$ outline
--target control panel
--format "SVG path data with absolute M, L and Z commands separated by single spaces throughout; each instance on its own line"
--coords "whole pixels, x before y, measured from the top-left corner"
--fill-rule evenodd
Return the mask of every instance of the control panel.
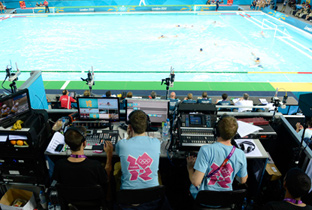
M 72 126 L 83 126 L 87 128 L 88 129 L 95 129 L 106 128 L 110 126 L 111 124 L 107 121 L 75 121 L 71 123 L 74 125 Z
M 95 150 L 99 149 L 103 149 L 103 142 L 100 141 L 102 140 L 107 141 L 111 141 L 114 146 L 117 143 L 119 134 L 118 130 L 108 130 L 94 129 L 92 130 L 88 129 L 87 132 L 86 142 L 86 146 L 85 149 L 91 149 Z
M 180 147 L 199 147 L 207 144 L 211 144 L 215 142 L 215 138 L 213 132 L 213 128 L 202 128 L 198 127 L 196 128 L 184 127 L 180 127 L 179 132 Z
M 184 127 L 201 127 L 210 128 L 215 126 L 216 119 L 216 115 L 198 114 L 182 114 L 181 117 L 181 126 Z

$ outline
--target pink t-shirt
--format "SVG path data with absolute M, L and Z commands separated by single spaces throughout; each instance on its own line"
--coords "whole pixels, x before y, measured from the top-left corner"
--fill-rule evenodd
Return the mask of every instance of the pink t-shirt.
M 48 6 L 48 2 L 46 1 L 44 1 L 44 5 L 47 6 Z

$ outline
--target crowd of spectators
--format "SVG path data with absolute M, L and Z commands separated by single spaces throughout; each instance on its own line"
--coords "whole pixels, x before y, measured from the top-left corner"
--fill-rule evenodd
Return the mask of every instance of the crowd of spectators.
M 285 12 L 287 5 L 291 8 L 290 13 L 292 15 L 298 18 L 301 18 L 308 21 L 312 21 L 312 14 L 311 5 L 308 3 L 304 2 L 301 4 L 296 4 L 296 1 L 294 0 L 290 0 L 288 3 L 288 0 L 284 0 L 282 8 L 280 11 L 281 12 Z

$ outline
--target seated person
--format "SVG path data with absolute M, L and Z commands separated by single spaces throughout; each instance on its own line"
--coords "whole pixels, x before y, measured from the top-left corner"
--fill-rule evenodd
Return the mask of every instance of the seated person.
M 103 97 L 111 97 L 112 96 L 111 91 L 107 91 L 104 95 L 101 96 Z
M 62 159 L 57 161 L 55 165 L 53 174 L 52 178 L 61 184 L 71 185 L 76 187 L 77 185 L 84 186 L 97 185 L 97 184 L 102 186 L 105 193 L 107 190 L 107 186 L 112 169 L 112 160 L 113 146 L 110 141 L 105 141 L 104 150 L 107 155 L 105 170 L 99 161 L 88 158 L 84 155 L 84 149 L 86 145 L 86 129 L 83 127 L 73 127 L 68 129 L 64 135 L 66 144 L 70 147 L 71 153 L 70 157 L 66 159 Z
M 0 12 L 2 13 L 3 10 L 5 13 L 5 8 L 3 4 L 2 3 L 1 1 L 0 4 Z
M 308 9 L 309 8 L 304 8 L 303 12 L 299 15 L 300 18 L 304 18 L 309 14 Z
M 197 100 L 197 103 L 212 103 L 211 98 L 208 98 L 207 92 L 203 92 L 202 94 L 202 98 Z
M 83 96 L 84 97 L 91 97 L 91 95 L 90 90 L 85 90 Z
M 115 151 L 119 155 L 120 159 L 120 164 L 116 163 L 115 166 L 115 170 L 114 174 L 118 174 L 118 173 L 119 168 L 121 164 L 121 185 L 120 189 L 140 189 L 154 187 L 159 185 L 158 178 L 159 163 L 160 153 L 160 141 L 156 138 L 151 138 L 147 136 L 145 132 L 148 125 L 148 121 L 146 113 L 140 110 L 136 110 L 131 112 L 129 116 L 129 124 L 127 130 L 128 139 L 123 139 L 119 141 L 116 145 Z
M 303 8 L 299 9 L 299 10 L 295 12 L 295 17 L 299 17 L 299 15 L 303 12 Z
M 189 178 L 192 184 L 190 188 L 191 195 L 195 198 L 200 190 L 227 191 L 232 190 L 232 184 L 235 177 L 241 183 L 245 183 L 248 177 L 247 170 L 247 162 L 245 154 L 242 150 L 237 149 L 231 144 L 231 140 L 236 134 L 238 127 L 237 120 L 233 117 L 227 116 L 223 116 L 218 123 L 217 127 L 218 135 L 216 143 L 202 146 L 199 151 L 197 158 L 192 156 L 187 157 L 187 169 L 189 174 Z M 219 168 L 225 160 L 228 160 L 222 168 Z
M 306 210 L 312 210 L 312 206 L 306 204 L 301 201 L 301 197 L 302 197 L 308 193 L 311 187 L 311 180 L 308 175 L 304 173 L 305 172 L 298 168 L 291 168 L 287 173 L 284 179 L 283 186 L 285 188 L 286 192 L 283 201 L 275 201 L 267 203 L 262 209 L 265 210 L 277 210 L 284 209 L 282 210 L 292 209 L 297 210 L 295 209 Z
M 62 94 L 64 94 L 60 97 L 59 101 L 61 102 L 61 108 L 66 109 L 71 109 L 71 103 L 76 103 L 76 100 L 74 99 L 70 96 L 69 95 L 69 91 L 67 90 L 63 90 Z
M 305 139 L 306 139 L 310 140 L 312 136 L 312 119 L 311 119 L 307 121 L 307 128 L 305 129 L 304 138 Z M 303 127 L 299 122 L 297 123 L 296 124 L 296 131 L 299 135 L 301 139 L 302 138 L 303 132 Z
M 306 16 L 305 20 L 312 20 L 312 11 L 307 15 Z
M 171 92 L 170 95 L 170 99 L 169 110 L 173 112 L 174 111 L 175 111 L 177 106 L 179 102 L 178 98 L 177 100 L 176 98 L 176 94 L 175 92 Z
M 246 93 L 244 93 L 243 96 L 243 98 L 241 98 L 235 103 L 233 104 L 236 106 L 253 106 L 253 101 L 251 100 L 247 100 L 249 99 L 249 95 Z M 251 108 L 238 108 L 238 112 L 243 112 L 250 111 L 253 109 Z
M 40 6 L 38 2 L 37 2 L 35 6 L 38 7 Z
M 40 5 L 40 7 L 44 6 L 40 1 L 39 7 Z
M 227 100 L 228 96 L 226 93 L 223 93 L 222 96 L 222 100 L 217 100 L 216 106 L 217 105 L 227 106 L 231 105 L 231 102 Z M 219 108 L 219 111 L 231 111 L 231 109 L 229 108 Z
M 193 98 L 193 94 L 192 93 L 188 93 L 187 97 L 183 99 L 185 100 L 182 101 L 182 103 L 196 103 L 195 99 L 194 101 Z
M 157 95 L 155 91 L 152 91 L 150 97 L 149 95 L 149 99 L 156 99 L 156 97 Z

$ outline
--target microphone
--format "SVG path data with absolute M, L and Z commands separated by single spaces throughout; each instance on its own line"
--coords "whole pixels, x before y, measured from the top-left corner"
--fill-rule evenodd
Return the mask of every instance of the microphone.
M 278 92 L 278 88 L 276 88 L 276 91 L 274 97 L 277 97 Z
M 12 73 L 9 78 L 8 81 L 12 82 L 13 81 L 18 79 L 18 75 L 19 77 L 21 73 L 20 71 L 15 72 L 17 73 Z
M 286 91 L 285 94 L 283 97 L 282 103 L 285 104 L 286 104 L 288 98 L 287 93 Z

